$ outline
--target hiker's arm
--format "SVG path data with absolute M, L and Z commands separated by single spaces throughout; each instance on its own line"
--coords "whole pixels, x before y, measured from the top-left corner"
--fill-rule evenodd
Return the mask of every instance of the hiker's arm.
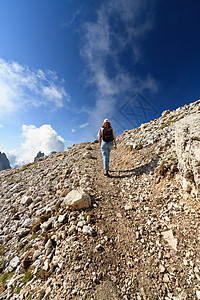
M 117 147 L 116 135 L 113 129 L 113 133 L 114 143 L 114 148 L 116 151 Z
M 116 136 L 114 136 L 114 148 L 117 149 L 117 145 Z
M 101 149 L 101 143 L 102 139 L 101 128 L 100 129 L 98 133 L 98 139 L 100 147 Z

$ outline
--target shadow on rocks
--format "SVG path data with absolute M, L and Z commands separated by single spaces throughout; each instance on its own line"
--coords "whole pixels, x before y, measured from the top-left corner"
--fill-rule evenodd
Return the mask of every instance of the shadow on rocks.
M 140 176 L 145 173 L 145 174 L 149 174 L 149 173 L 154 171 L 154 170 L 157 166 L 158 165 L 159 157 L 154 157 L 156 158 L 152 158 L 149 163 L 145 164 L 133 169 L 117 170 L 109 170 L 109 173 L 111 174 L 107 175 L 111 178 L 126 178 L 134 176 Z

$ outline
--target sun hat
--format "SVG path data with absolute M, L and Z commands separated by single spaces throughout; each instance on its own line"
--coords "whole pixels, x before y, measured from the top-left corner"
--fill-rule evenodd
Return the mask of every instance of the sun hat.
M 109 123 L 111 122 L 107 119 L 104 119 L 104 123 L 106 122 L 110 122 Z

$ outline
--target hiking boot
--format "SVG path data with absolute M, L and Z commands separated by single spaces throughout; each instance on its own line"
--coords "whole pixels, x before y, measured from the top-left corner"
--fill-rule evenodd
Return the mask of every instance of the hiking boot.
M 108 169 L 104 170 L 104 175 L 107 176 L 108 176 Z

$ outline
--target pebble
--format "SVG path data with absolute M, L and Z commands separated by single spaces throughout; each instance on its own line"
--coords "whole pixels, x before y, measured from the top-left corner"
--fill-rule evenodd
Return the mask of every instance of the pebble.
M 85 225 L 84 225 L 82 229 L 82 231 L 83 233 L 88 235 L 92 235 L 92 233 L 93 231 L 91 226 Z

